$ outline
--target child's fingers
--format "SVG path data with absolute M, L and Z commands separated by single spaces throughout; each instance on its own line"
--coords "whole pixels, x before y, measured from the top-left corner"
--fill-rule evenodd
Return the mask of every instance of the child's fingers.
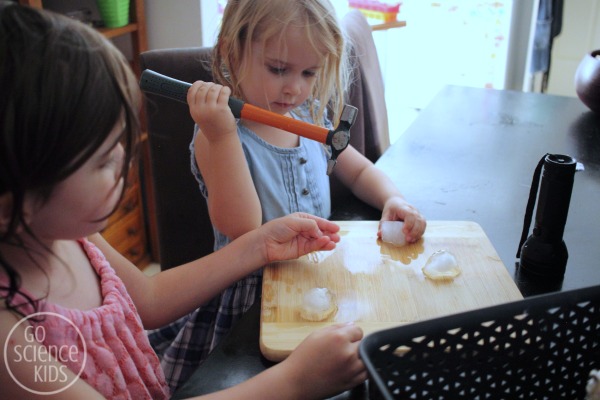
M 406 237 L 408 241 L 413 236 L 413 232 L 415 229 L 415 225 L 416 219 L 412 216 L 410 215 L 404 219 L 404 225 L 402 230 Z
M 210 104 L 222 102 L 222 94 L 226 89 L 221 85 L 210 82 L 212 83 L 207 83 L 202 89 L 206 90 L 205 101 Z
M 226 86 L 222 86 L 220 91 L 219 92 L 217 100 L 217 103 L 222 104 L 227 104 L 229 100 L 231 94 L 231 90 L 230 88 Z
M 310 220 L 315 221 L 317 227 L 322 233 L 331 237 L 340 237 L 336 233 L 340 230 L 340 226 L 335 223 L 326 219 L 310 214 L 306 213 L 296 213 L 293 215 L 302 219 Z
M 327 236 L 323 236 L 312 240 L 308 242 L 308 247 L 304 251 L 305 254 L 315 251 L 326 251 L 335 249 L 336 243 Z
M 405 219 L 405 225 L 403 231 L 406 237 L 408 242 L 413 242 L 419 239 L 425 231 L 426 223 L 425 219 L 418 215 L 411 215 Z
M 195 81 L 188 90 L 187 99 L 189 104 L 193 104 L 211 102 L 217 103 L 218 102 L 222 103 L 223 102 L 227 103 L 231 92 L 229 88 L 212 82 Z
M 382 222 L 384 221 L 383 216 L 381 220 L 380 220 L 378 224 L 377 237 L 380 238 L 382 237 L 382 229 L 381 231 Z
M 323 329 L 337 330 L 342 334 L 352 343 L 362 340 L 364 334 L 362 328 L 361 328 L 353 322 L 341 324 L 335 324 Z
M 339 238 L 339 236 L 337 233 L 340 229 L 339 225 L 338 225 L 331 221 L 324 219 L 323 219 L 316 220 L 320 230 L 331 237 L 335 236 Z
M 192 105 L 196 103 L 198 94 L 199 91 L 204 82 L 200 81 L 195 81 L 192 85 L 188 90 L 187 95 L 187 100 L 188 104 Z

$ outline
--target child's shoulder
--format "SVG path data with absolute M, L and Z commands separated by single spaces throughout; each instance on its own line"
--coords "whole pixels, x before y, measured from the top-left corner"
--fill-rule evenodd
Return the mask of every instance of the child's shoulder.
M 3 299 L 0 302 L 0 344 L 4 345 L 14 327 L 18 324 L 22 317 L 13 311 L 8 309 Z

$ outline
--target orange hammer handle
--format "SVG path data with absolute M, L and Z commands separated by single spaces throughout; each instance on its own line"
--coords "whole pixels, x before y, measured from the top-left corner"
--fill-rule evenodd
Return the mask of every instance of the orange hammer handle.
M 274 127 L 326 144 L 329 130 L 325 128 L 299 120 L 281 115 L 247 103 L 244 104 L 241 110 L 241 118 Z
M 246 103 L 239 99 L 230 97 L 228 103 L 235 117 L 254 121 L 274 127 L 326 144 L 330 133 L 328 129 L 302 121 L 280 115 L 270 111 Z M 187 103 L 187 93 L 192 84 L 163 75 L 151 70 L 146 69 L 141 73 L 140 86 L 145 92 L 161 95 L 179 101 L 183 103 Z

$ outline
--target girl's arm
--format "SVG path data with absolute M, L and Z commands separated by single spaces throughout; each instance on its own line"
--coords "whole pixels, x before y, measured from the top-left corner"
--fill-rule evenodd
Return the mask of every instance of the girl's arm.
M 204 179 L 209 194 L 208 201 L 208 208 L 212 224 L 221 232 L 232 239 L 260 226 L 262 221 L 261 206 L 238 135 L 234 117 L 228 105 L 230 89 L 221 85 L 199 81 L 193 84 L 188 93 L 188 101 L 191 116 L 200 128 L 194 143 L 196 161 Z
M 115 250 L 98 233 L 90 238 L 101 250 L 124 283 L 141 317 L 146 329 L 157 328 L 173 321 L 207 302 L 233 283 L 269 262 L 296 258 L 313 251 L 333 249 L 340 238 L 338 234 L 339 226 L 327 220 L 302 213 L 298 213 L 274 220 L 240 237 L 222 249 L 205 257 L 149 277 L 144 274 Z
M 0 351 L 2 360 L 0 364 L 0 386 L 2 390 L 0 398 L 25 400 L 30 399 L 62 399 L 66 400 L 91 399 L 99 399 L 103 397 L 84 381 L 80 379 L 64 365 L 54 358 L 48 355 L 45 348 L 33 338 L 32 331 L 26 332 L 26 328 L 31 326 L 26 322 L 19 323 L 21 317 L 0 306 Z M 35 394 L 32 390 L 44 393 L 44 395 Z M 66 389 L 67 384 L 77 381 Z M 4 353 L 4 343 L 8 352 Z M 51 396 L 50 392 L 57 392 Z
M 369 160 L 349 145 L 338 157 L 338 163 L 334 169 L 335 174 L 345 186 L 352 190 L 353 194 L 366 203 L 382 211 L 382 220 L 401 220 L 405 222 L 403 230 L 408 242 L 414 242 L 420 239 L 426 229 L 426 221 L 416 208 L 406 201 L 403 195 L 389 178 Z
M 357 326 L 350 324 L 330 326 L 316 331 L 309 335 L 287 359 L 256 376 L 238 385 L 228 389 L 200 397 L 208 400 L 237 399 L 243 398 L 273 400 L 283 399 L 290 400 L 300 399 L 305 400 L 329 398 L 334 395 L 357 386 L 366 380 L 367 374 L 364 365 L 359 357 L 358 347 L 363 335 L 362 330 Z
M 358 356 L 358 347 L 363 335 L 362 330 L 357 326 L 350 324 L 330 326 L 317 331 L 308 336 L 286 360 L 270 368 L 258 375 L 232 388 L 200 397 L 209 400 L 250 398 L 251 399 L 321 399 L 352 388 L 365 381 L 367 377 L 364 365 Z M 27 388 L 46 393 L 53 391 L 59 391 L 54 395 L 43 395 L 44 399 L 102 399 L 101 395 L 57 360 L 50 358 L 47 362 L 35 361 L 26 361 L 20 358 L 24 348 L 28 349 L 27 356 L 30 357 L 34 354 L 45 354 L 43 346 L 38 343 L 26 339 L 25 328 L 28 324 L 20 324 L 18 328 L 13 330 L 20 318 L 5 310 L 0 310 L 0 341 L 5 344 L 10 332 L 9 354 L 1 354 L 7 357 L 8 362 L 0 362 L 0 387 L 2 387 L 2 398 L 39 399 L 40 395 L 34 394 L 16 383 L 16 379 Z M 61 380 L 41 382 L 35 380 L 41 371 L 47 371 L 51 368 L 61 373 Z M 68 389 L 63 390 L 67 384 L 76 381 Z M 10 368 L 11 376 L 6 367 Z

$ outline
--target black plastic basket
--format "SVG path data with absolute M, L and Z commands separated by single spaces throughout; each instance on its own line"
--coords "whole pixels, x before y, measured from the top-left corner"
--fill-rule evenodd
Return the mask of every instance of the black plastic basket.
M 371 398 L 400 399 L 585 399 L 587 382 L 591 370 L 600 368 L 600 286 L 536 296 L 523 300 L 414 323 L 370 334 L 361 342 L 360 353 L 370 374 L 369 386 Z

